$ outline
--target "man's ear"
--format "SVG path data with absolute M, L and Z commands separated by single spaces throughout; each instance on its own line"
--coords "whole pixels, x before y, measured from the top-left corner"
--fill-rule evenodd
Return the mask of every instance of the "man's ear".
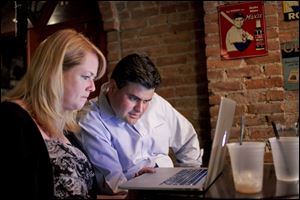
M 117 87 L 116 81 L 113 79 L 112 78 L 109 82 L 109 88 L 111 92 L 115 92 L 118 88 Z

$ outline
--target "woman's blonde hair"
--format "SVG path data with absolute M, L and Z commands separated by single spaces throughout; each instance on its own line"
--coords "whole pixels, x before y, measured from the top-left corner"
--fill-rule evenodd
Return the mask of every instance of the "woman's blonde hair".
M 94 45 L 82 34 L 70 29 L 65 29 L 56 32 L 43 41 L 37 48 L 26 73 L 15 88 L 10 91 L 3 100 L 11 101 L 12 100 L 22 99 L 28 106 L 29 111 L 32 116 L 43 129 L 45 131 L 52 137 L 60 137 L 64 130 L 76 132 L 79 128 L 76 122 L 76 117 L 77 111 L 62 111 L 62 103 L 64 91 L 63 82 L 63 72 L 81 63 L 86 53 L 89 52 L 95 53 L 98 57 L 99 63 L 96 79 L 98 79 L 104 75 L 106 68 L 106 59 L 100 50 Z

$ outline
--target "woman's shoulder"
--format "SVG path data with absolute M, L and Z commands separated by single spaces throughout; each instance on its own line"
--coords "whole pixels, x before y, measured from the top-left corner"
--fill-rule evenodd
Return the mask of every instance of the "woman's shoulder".
M 1 102 L 1 120 L 3 123 L 2 119 L 2 117 L 4 121 L 14 119 L 30 119 L 30 115 L 29 114 L 22 106 L 15 102 L 5 101 L 6 102 Z
M 1 105 L 1 110 L 4 109 L 2 110 L 13 109 L 20 108 L 20 104 L 19 106 L 17 103 L 9 101 L 3 101 L 2 103 L 1 101 L 0 107 Z

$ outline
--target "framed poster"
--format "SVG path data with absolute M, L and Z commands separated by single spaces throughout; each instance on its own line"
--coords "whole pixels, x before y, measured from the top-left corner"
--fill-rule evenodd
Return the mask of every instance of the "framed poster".
M 232 4 L 218 6 L 219 29 L 221 56 L 222 59 L 231 59 L 249 57 L 260 56 L 267 55 L 267 43 L 265 18 L 264 9 L 264 5 L 262 1 L 256 1 L 252 2 L 247 2 Z
M 299 50 L 299 42 L 298 40 L 296 41 L 292 41 L 284 43 L 281 44 L 282 64 L 283 62 L 284 88 L 287 90 L 299 90 L 299 54 L 298 56 Z
M 282 3 L 283 7 L 284 21 L 290 21 L 299 20 L 299 2 L 297 1 L 283 1 Z

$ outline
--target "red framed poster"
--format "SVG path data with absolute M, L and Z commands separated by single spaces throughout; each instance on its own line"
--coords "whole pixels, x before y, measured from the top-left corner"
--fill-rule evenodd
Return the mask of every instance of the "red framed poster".
M 221 57 L 224 59 L 233 59 L 238 58 L 260 56 L 267 55 L 268 51 L 267 48 L 266 27 L 265 22 L 264 5 L 262 1 L 256 1 L 254 2 L 247 2 L 232 4 L 218 6 L 219 26 Z

